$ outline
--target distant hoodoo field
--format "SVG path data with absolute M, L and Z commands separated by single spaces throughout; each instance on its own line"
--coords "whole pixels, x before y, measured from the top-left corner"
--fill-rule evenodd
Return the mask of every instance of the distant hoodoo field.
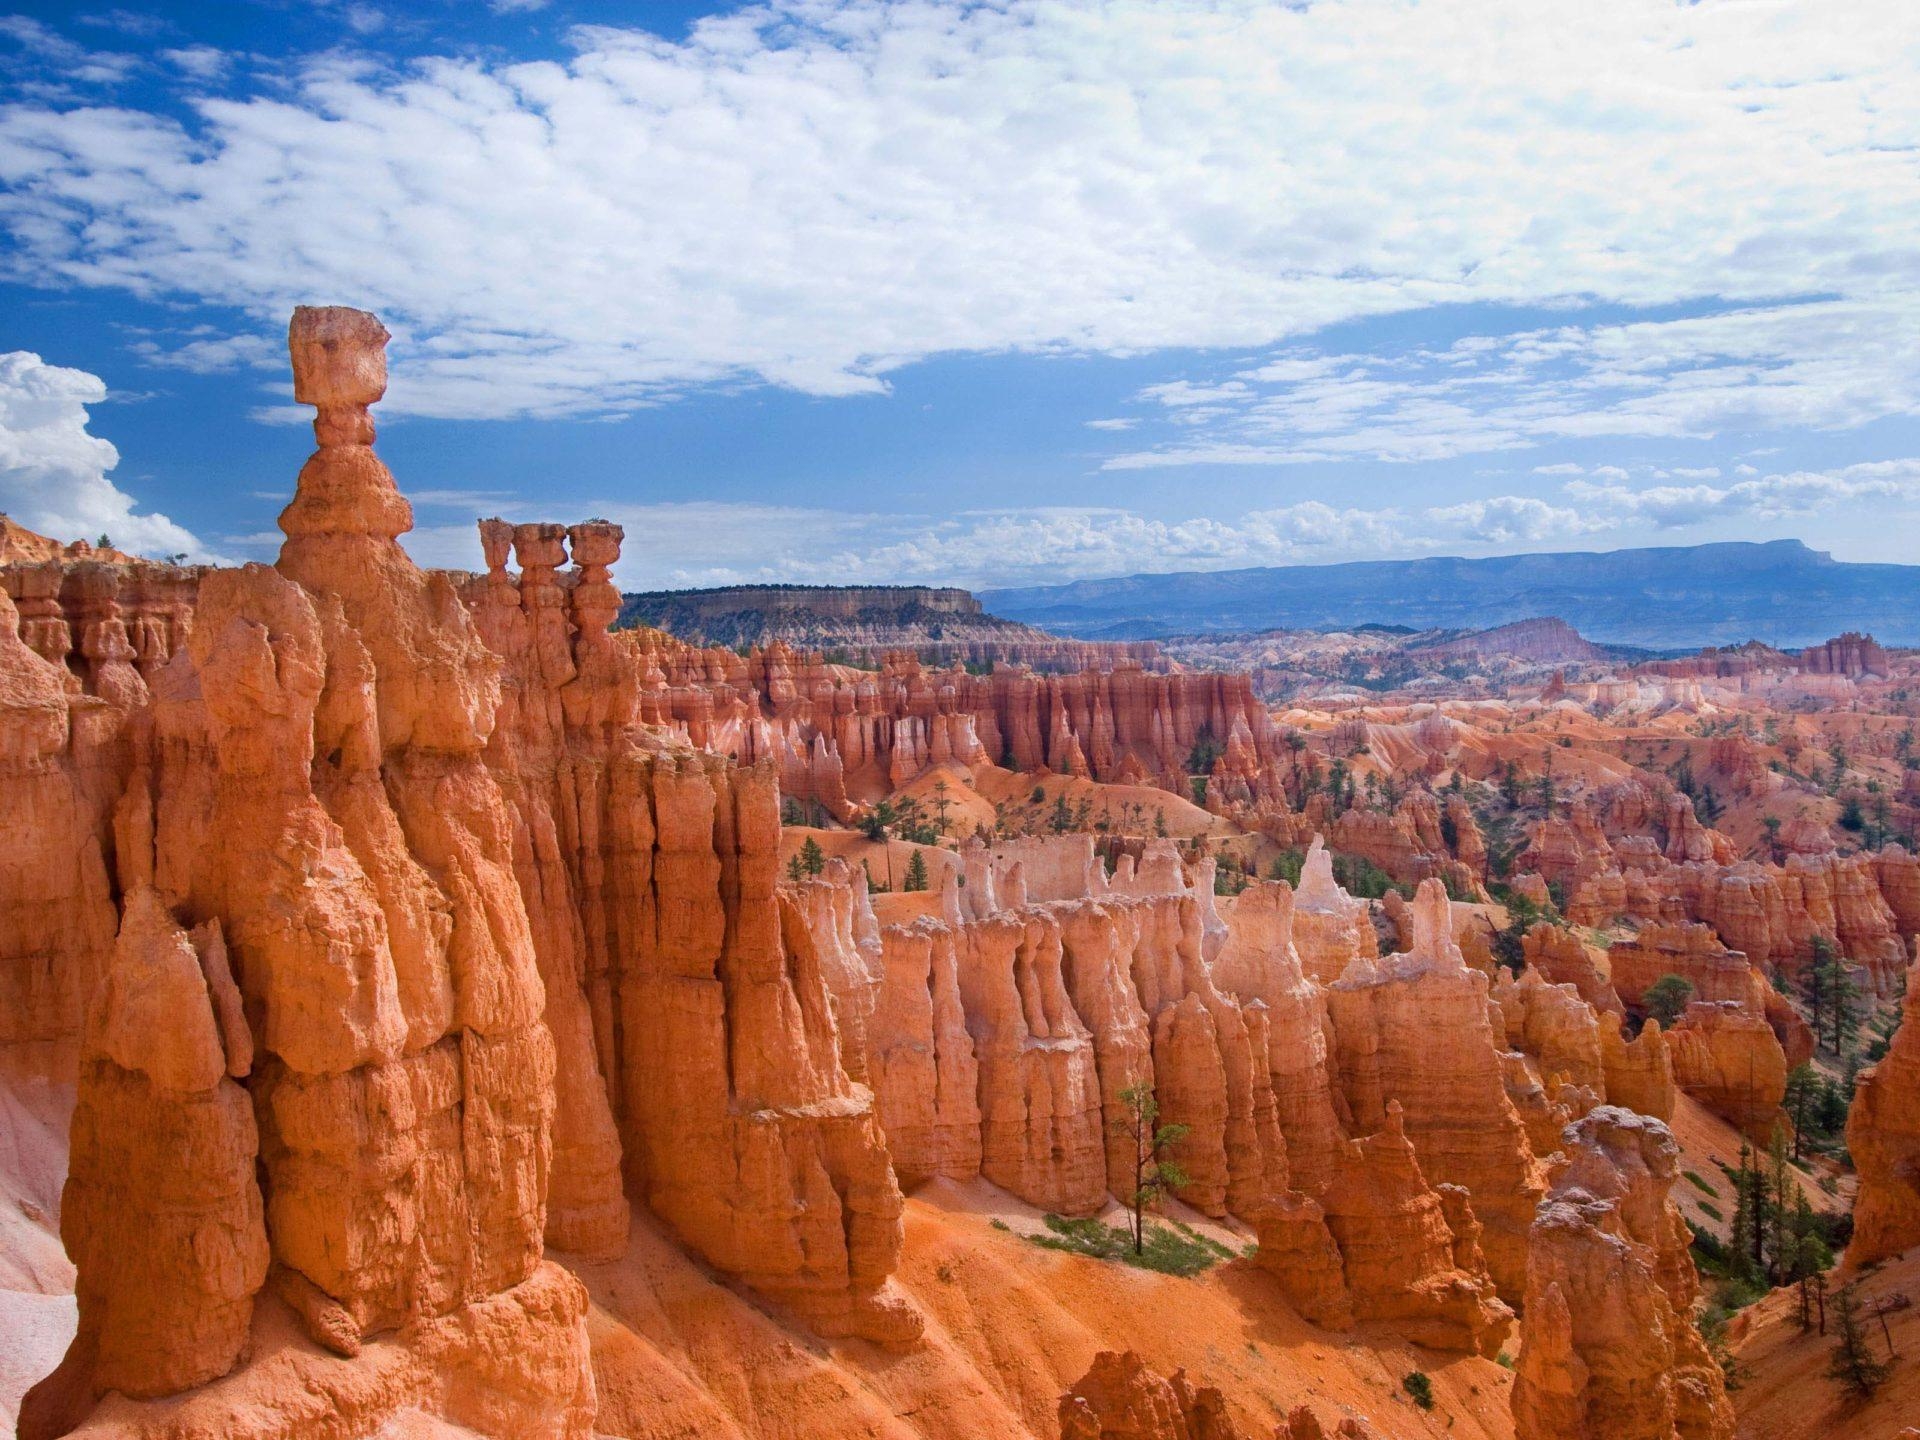
M 1652 634 L 1547 606 L 1496 618 L 1358 612 L 1204 625 L 1201 586 L 1170 587 L 1172 628 L 1120 633 L 1138 592 L 786 587 L 621 595 L 619 524 L 477 522 L 483 570 L 422 570 L 402 546 L 414 512 L 373 445 L 389 335 L 371 313 L 301 306 L 288 327 L 294 397 L 316 414 L 274 565 L 184 566 L 0 527 L 0 957 L 0 1406 L 25 1440 L 332 1440 L 336 1437 L 1027 1437 L 1044 1440 L 1895 1440 L 1920 1416 L 1920 846 L 1920 655 L 1874 638 L 1871 608 L 1826 632 L 1660 656 L 1621 647 Z

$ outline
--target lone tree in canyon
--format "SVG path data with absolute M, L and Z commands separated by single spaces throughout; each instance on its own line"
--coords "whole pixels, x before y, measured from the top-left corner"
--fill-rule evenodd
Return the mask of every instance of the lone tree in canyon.
M 1165 1156 L 1165 1151 L 1185 1137 L 1189 1127 L 1181 1124 L 1158 1125 L 1159 1107 L 1152 1085 L 1144 1081 L 1124 1089 L 1119 1093 L 1125 1109 L 1114 1123 L 1117 1132 L 1133 1141 L 1134 1183 L 1129 1202 L 1134 1253 L 1140 1256 L 1144 1247 L 1144 1211 L 1150 1205 L 1156 1203 L 1169 1191 L 1187 1184 L 1186 1172 Z

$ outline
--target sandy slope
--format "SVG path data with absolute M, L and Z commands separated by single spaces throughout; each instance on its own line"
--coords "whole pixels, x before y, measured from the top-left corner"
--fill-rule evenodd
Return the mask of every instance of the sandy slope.
M 1890 1381 L 1869 1401 L 1859 1402 L 1825 1374 L 1834 1345 L 1830 1313 L 1829 1335 L 1803 1332 L 1798 1322 L 1796 1298 L 1791 1289 L 1777 1291 L 1734 1321 L 1735 1350 L 1748 1373 L 1734 1397 L 1743 1440 L 1890 1440 L 1906 1427 L 1920 1425 L 1920 1248 L 1885 1263 L 1860 1278 L 1860 1291 L 1871 1303 L 1905 1295 L 1915 1302 L 1910 1308 L 1889 1312 L 1887 1321 L 1897 1358 Z M 1876 1318 L 1869 1323 L 1868 1342 L 1884 1359 L 1886 1338 Z M 1831 1278 L 1835 1286 L 1848 1277 L 1843 1273 Z
M 1240 1262 L 1193 1279 L 1168 1277 L 1043 1250 L 990 1221 L 1033 1229 L 1038 1213 L 987 1185 L 932 1182 L 908 1201 L 906 1251 L 898 1280 L 929 1316 L 927 1344 L 900 1357 L 861 1343 L 820 1344 L 786 1328 L 743 1294 L 713 1283 L 638 1216 L 630 1255 L 611 1266 L 575 1266 L 594 1292 L 595 1360 L 604 1433 L 654 1437 L 707 1436 L 808 1440 L 860 1436 L 969 1440 L 986 1435 L 1053 1440 L 1057 1399 L 1103 1348 L 1132 1348 L 1163 1374 L 1183 1365 L 1196 1380 L 1221 1387 L 1249 1433 L 1265 1435 L 1293 1404 L 1311 1403 L 1329 1423 L 1348 1413 L 1366 1417 L 1381 1436 L 1508 1440 L 1510 1372 L 1490 1361 L 1421 1350 L 1378 1332 L 1336 1337 L 1295 1318 L 1265 1275 Z M 1399 1378 L 1415 1368 L 1431 1374 L 1438 1402 L 1428 1414 L 1397 1395 Z

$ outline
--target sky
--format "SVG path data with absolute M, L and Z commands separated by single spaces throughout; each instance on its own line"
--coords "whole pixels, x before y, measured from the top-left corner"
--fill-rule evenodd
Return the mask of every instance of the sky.
M 267 559 L 311 434 L 290 393 L 284 326 L 295 303 L 346 303 L 378 312 L 394 335 L 379 446 L 417 510 L 409 546 L 425 564 L 478 565 L 474 518 L 622 521 L 629 535 L 617 576 L 628 589 L 764 581 L 1016 585 L 1146 571 L 1794 537 L 1848 560 L 1912 561 L 1920 516 L 1920 15 L 1909 0 L 1293 0 L 786 0 L 755 6 L 533 0 L 225 0 L 219 4 L 0 4 L 0 508 L 34 529 L 200 559 Z

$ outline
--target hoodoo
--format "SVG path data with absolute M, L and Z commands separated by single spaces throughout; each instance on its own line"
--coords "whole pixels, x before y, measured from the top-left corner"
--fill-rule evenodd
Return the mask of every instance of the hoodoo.
M 6 530 L 0 561 L 0 805 L 27 822 L 0 864 L 0 1099 L 19 1139 L 0 1153 L 0 1324 L 21 1319 L 20 1435 L 265 1440 L 377 1435 L 848 1434 L 1167 1440 L 1453 1435 L 1480 1440 L 1732 1440 L 1735 1411 L 1696 1314 L 1702 1264 L 1757 1233 L 1729 1213 L 1738 1157 L 1773 1146 L 1808 1206 L 1773 1198 L 1760 1258 L 1794 1284 L 1829 1248 L 1846 1077 L 1864 1059 L 1844 1138 L 1860 1180 L 1846 1275 L 1920 1245 L 1915 1093 L 1920 1061 L 1907 935 L 1920 920 L 1920 868 L 1902 846 L 1849 847 L 1841 815 L 1774 813 L 1792 784 L 1759 730 L 1698 735 L 1647 706 L 1751 703 L 1769 660 L 1648 670 L 1616 694 L 1566 656 L 1544 696 L 1269 709 L 1250 677 L 1090 646 L 1031 665 L 888 652 L 870 670 L 774 641 L 738 654 L 619 624 L 620 524 L 480 520 L 477 572 L 422 570 L 403 547 L 413 512 L 374 447 L 388 332 L 363 311 L 301 307 L 289 327 L 295 394 L 317 417 L 274 565 L 183 567 Z M 1791 682 L 1879 687 L 1909 661 L 1847 636 L 1793 668 Z M 1674 748 L 1680 784 L 1604 750 L 1611 705 Z M 1904 767 L 1899 732 L 1861 724 L 1860 750 Z

